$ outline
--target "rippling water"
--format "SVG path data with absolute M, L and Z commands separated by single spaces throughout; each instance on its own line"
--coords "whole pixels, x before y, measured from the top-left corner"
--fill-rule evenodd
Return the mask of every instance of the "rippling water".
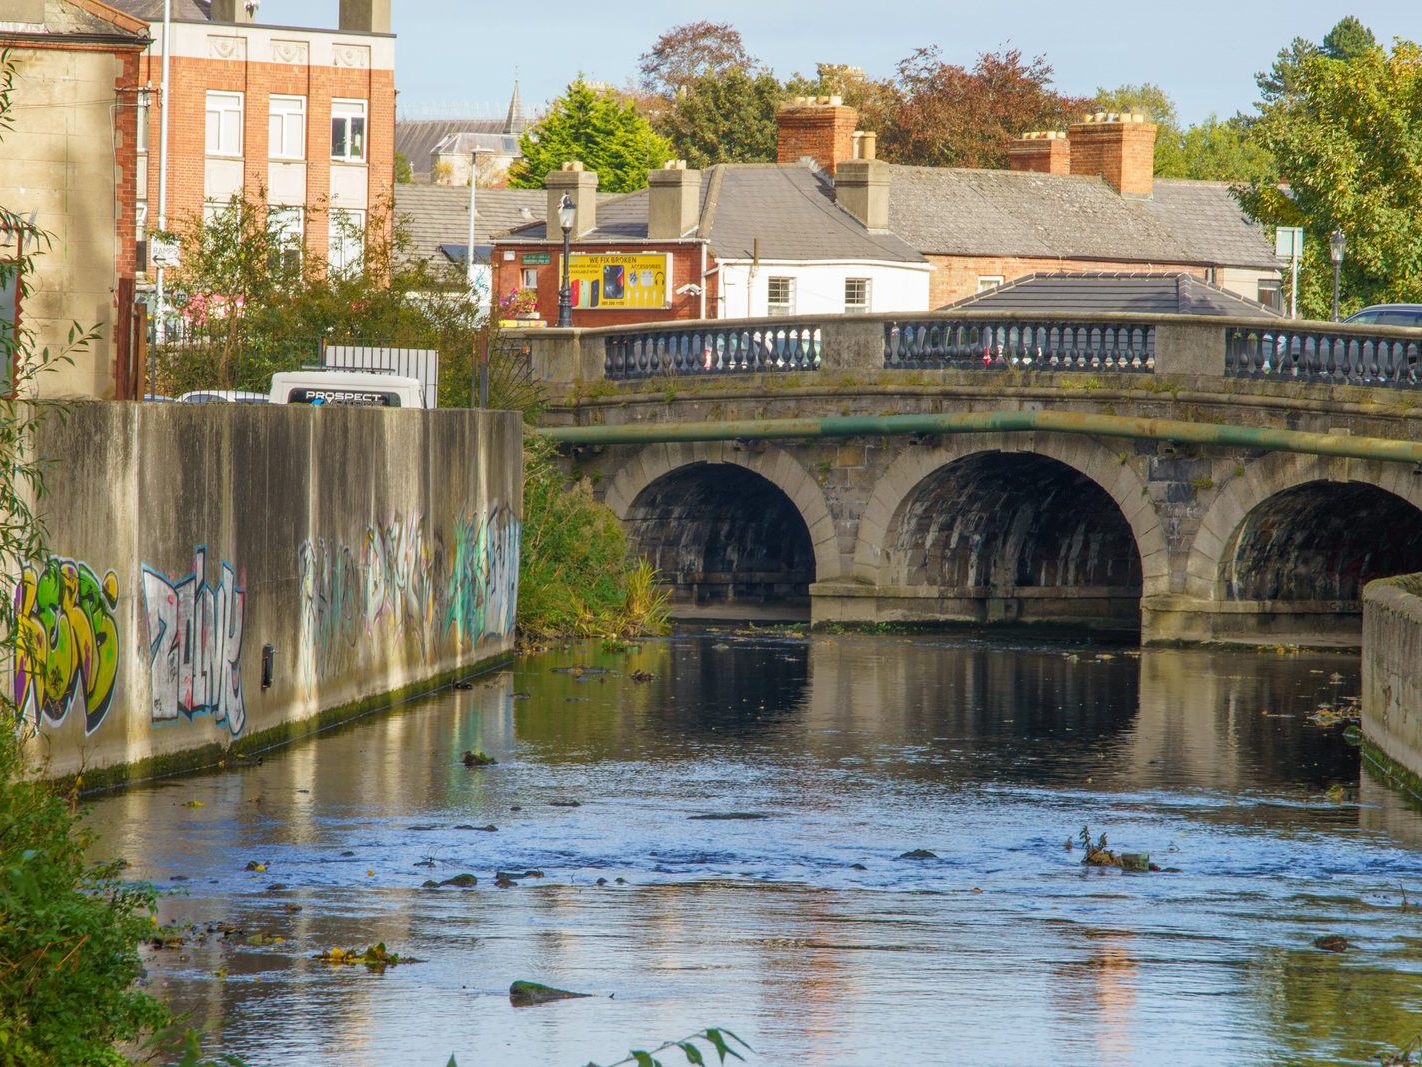
M 1367 775 L 1338 729 L 1309 725 L 1308 712 L 1358 692 L 1356 658 L 1134 650 L 942 637 L 683 633 L 621 654 L 586 648 L 527 657 L 514 669 L 268 756 L 263 765 L 139 787 L 96 803 L 102 852 L 128 857 L 139 875 L 180 891 L 162 905 L 165 921 L 231 924 L 244 932 L 152 953 L 153 988 L 251 1065 L 326 1064 L 493 1065 L 601 1063 L 710 1025 L 727 1026 L 756 1047 L 751 1064 L 1366 1064 L 1422 1031 L 1422 816 Z M 1084 827 L 1171 870 L 1143 876 L 1085 868 L 1064 844 Z M 314 952 L 378 942 L 426 961 L 377 974 L 315 962 Z M 505 994 L 515 978 L 596 994 L 586 999 L 516 1010 Z M 1356 945 L 1342 954 L 1312 947 L 1320 934 L 1342 934 Z M 473 889 L 420 887 L 465 871 L 480 879 Z M 467 769 L 458 758 L 467 748 L 488 751 L 498 766 Z M 499 889 L 496 871 L 543 871 Z

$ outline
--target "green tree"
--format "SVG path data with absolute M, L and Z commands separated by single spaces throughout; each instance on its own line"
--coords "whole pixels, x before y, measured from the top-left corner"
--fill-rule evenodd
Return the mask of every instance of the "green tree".
M 1300 279 L 1300 306 L 1311 317 L 1325 317 L 1331 304 L 1331 268 L 1327 254 L 1327 235 L 1338 228 L 1348 237 L 1343 279 L 1344 311 L 1366 304 L 1391 301 L 1422 301 L 1422 196 L 1418 148 L 1422 143 L 1422 50 L 1414 43 L 1400 40 L 1389 52 L 1376 46 L 1348 59 L 1334 58 L 1321 50 L 1308 51 L 1289 67 L 1286 78 L 1260 78 L 1265 101 L 1251 133 L 1277 162 L 1284 188 L 1274 181 L 1256 180 L 1238 194 L 1249 215 L 1268 225 L 1299 225 L 1306 230 L 1306 255 Z
M 737 68 L 720 75 L 703 75 L 689 81 L 657 123 L 658 131 L 668 138 L 676 155 L 695 167 L 704 167 L 723 162 L 774 162 L 777 157 L 777 108 L 785 97 L 785 89 L 771 73 L 750 74 Z
M 408 158 L 403 153 L 396 151 L 394 158 L 394 177 L 397 184 L 409 184 L 414 182 L 414 176 L 412 166 Z
M 563 96 L 554 101 L 547 114 L 523 134 L 520 140 L 521 157 L 509 171 L 509 184 L 516 188 L 541 188 L 546 174 L 575 159 L 599 174 L 599 189 L 606 192 L 630 192 L 645 187 L 649 170 L 658 168 L 673 156 L 670 143 L 655 131 L 634 106 L 610 92 L 598 90 L 580 78 L 569 85 Z
M 1357 58 L 1377 47 L 1377 42 L 1373 32 L 1354 16 L 1349 15 L 1340 20 L 1324 37 L 1322 43 L 1323 53 L 1331 58 L 1345 60 Z
M 1241 182 L 1267 178 L 1272 172 L 1272 162 L 1268 154 L 1251 136 L 1248 122 L 1241 117 L 1221 120 L 1213 114 L 1200 124 L 1184 127 L 1180 123 L 1175 103 L 1161 87 L 1148 83 L 1137 85 L 1124 85 L 1114 89 L 1098 89 L 1095 99 L 1096 106 L 1108 111 L 1138 111 L 1146 113 L 1157 126 L 1154 171 L 1156 177 Z

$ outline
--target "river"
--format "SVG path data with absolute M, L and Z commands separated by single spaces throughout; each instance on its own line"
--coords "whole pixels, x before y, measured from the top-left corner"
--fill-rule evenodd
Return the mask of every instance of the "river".
M 1151 650 L 959 635 L 812 635 L 725 630 L 678 633 L 625 651 L 583 646 L 527 656 L 506 670 L 266 755 L 261 764 L 148 784 L 97 800 L 91 816 L 103 854 L 126 856 L 134 874 L 176 891 L 162 903 L 163 922 L 205 932 L 147 955 L 152 989 L 251 1065 L 341 1064 L 413 1067 L 600 1064 L 709 1026 L 727 1027 L 752 1045 L 751 1065 L 1372 1064 L 1422 1031 L 1422 815 L 1371 777 L 1339 727 L 1311 724 L 1309 714 L 1359 692 L 1356 656 Z M 1114 849 L 1149 853 L 1159 873 L 1085 867 L 1075 840 L 1085 825 Z M 424 961 L 376 971 L 315 961 L 317 952 L 377 943 Z M 517 1009 L 506 992 L 520 978 L 593 995 Z M 464 872 L 478 877 L 473 888 L 421 888 Z M 497 765 L 464 767 L 465 750 L 485 750 Z M 1322 935 L 1347 938 L 1346 952 L 1314 947 Z M 495 872 L 543 872 L 497 886 Z

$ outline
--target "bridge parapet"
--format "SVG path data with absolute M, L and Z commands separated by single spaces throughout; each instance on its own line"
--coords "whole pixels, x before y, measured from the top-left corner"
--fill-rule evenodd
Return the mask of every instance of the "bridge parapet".
M 1232 379 L 1413 389 L 1422 387 L 1422 330 L 1290 320 L 1172 315 L 955 312 L 920 315 L 866 315 L 696 321 L 602 328 L 520 330 L 512 335 L 530 351 L 535 376 L 557 391 L 591 383 L 794 374 L 874 376 L 938 370 L 1025 371 L 1044 374 L 1119 373 L 1178 379 Z

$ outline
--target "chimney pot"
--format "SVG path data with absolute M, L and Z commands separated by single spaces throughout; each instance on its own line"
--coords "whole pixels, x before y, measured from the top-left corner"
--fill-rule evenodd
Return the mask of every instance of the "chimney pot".
M 1141 114 L 1128 111 L 1108 115 L 1100 113 L 1072 126 L 1066 135 L 1070 146 L 1070 174 L 1099 176 L 1125 197 L 1148 198 L 1153 194 L 1154 149 L 1157 127 Z

